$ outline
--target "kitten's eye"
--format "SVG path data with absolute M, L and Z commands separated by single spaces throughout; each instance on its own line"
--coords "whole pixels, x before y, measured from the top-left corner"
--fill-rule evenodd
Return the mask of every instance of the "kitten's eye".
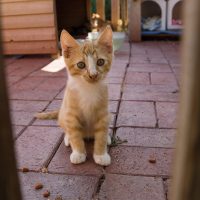
M 78 62 L 77 64 L 78 68 L 82 69 L 85 68 L 85 63 L 83 62 Z
M 98 59 L 97 62 L 98 67 L 99 66 L 103 66 L 105 62 L 105 60 L 103 59 Z

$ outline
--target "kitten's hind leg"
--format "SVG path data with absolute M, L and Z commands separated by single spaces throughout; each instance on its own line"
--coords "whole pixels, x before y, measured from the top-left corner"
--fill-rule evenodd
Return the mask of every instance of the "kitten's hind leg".
M 108 133 L 107 138 L 107 144 L 110 145 L 111 145 L 111 137 Z
M 64 138 L 64 142 L 65 146 L 67 146 L 68 148 L 69 144 L 69 138 L 68 134 L 65 134 Z

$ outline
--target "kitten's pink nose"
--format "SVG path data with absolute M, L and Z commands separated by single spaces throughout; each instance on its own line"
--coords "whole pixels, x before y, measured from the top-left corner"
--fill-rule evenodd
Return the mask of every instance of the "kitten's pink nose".
M 92 76 L 90 73 L 89 77 L 92 79 L 96 79 L 98 75 L 97 72 L 96 74 L 92 74 Z

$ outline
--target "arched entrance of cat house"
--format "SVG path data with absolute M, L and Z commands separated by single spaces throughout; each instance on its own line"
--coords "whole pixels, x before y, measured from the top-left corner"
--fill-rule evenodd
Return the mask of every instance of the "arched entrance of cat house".
M 168 3 L 167 9 L 168 11 L 168 17 L 167 28 L 170 29 L 182 29 L 182 11 L 181 13 L 182 9 L 182 4 L 184 3 L 180 0 L 169 0 Z
M 69 0 L 56 0 L 55 3 L 56 14 L 57 22 L 58 37 L 59 37 L 62 30 L 64 29 L 68 31 L 71 34 L 76 37 L 81 37 L 81 36 L 85 37 L 85 36 L 89 30 L 89 23 L 87 17 L 87 0 L 77 0 L 73 1 Z
M 166 30 L 166 2 L 163 0 L 143 0 L 142 2 L 141 9 L 142 27 L 142 31 L 145 32 L 150 31 L 148 32 L 161 31 Z

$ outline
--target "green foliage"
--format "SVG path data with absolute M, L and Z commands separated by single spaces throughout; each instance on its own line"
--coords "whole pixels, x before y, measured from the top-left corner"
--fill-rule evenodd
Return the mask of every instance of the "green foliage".
M 106 20 L 111 20 L 111 0 L 105 0 L 105 10 Z M 91 11 L 92 13 L 96 13 L 96 0 L 91 0 Z
M 111 0 L 105 0 L 105 8 L 106 20 L 111 20 Z
M 96 0 L 91 0 L 91 11 L 92 13 L 96 13 Z
M 123 140 L 118 136 L 113 135 L 111 138 L 111 145 L 109 146 L 113 147 L 117 146 L 121 144 L 129 142 L 127 140 Z

